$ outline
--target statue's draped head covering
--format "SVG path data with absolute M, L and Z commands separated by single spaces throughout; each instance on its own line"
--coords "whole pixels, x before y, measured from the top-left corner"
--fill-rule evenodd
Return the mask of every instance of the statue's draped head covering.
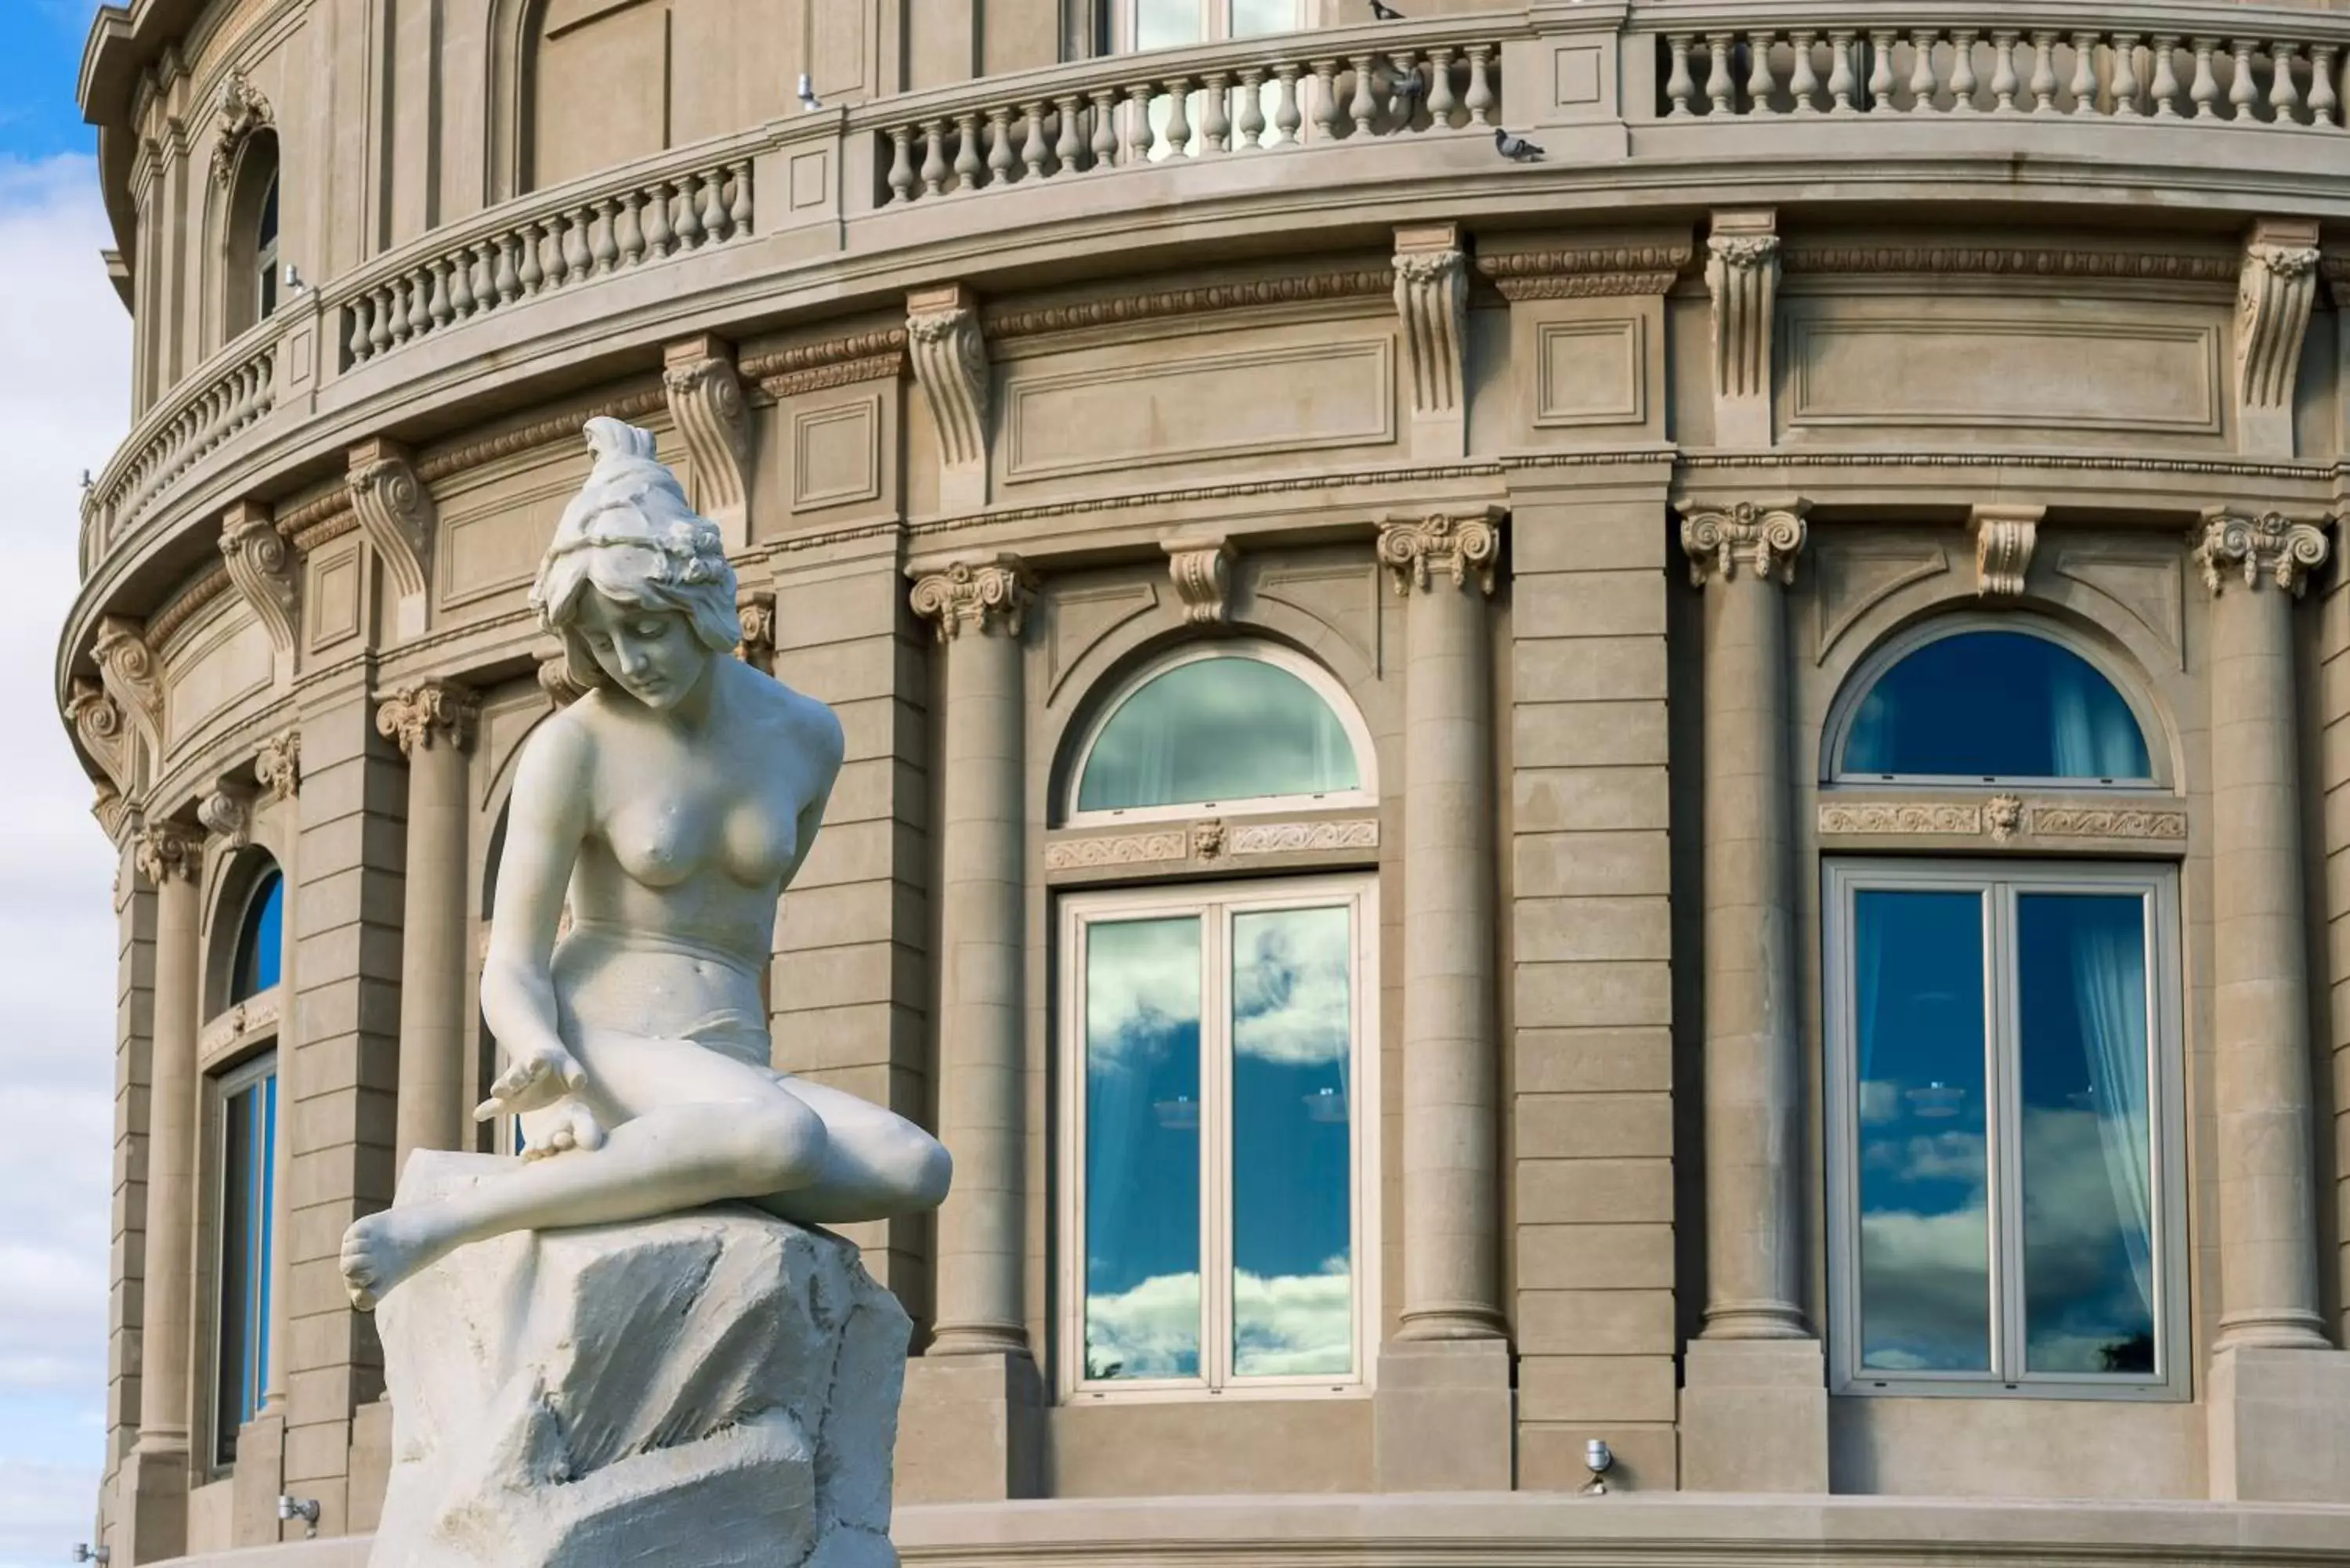
M 653 433 L 608 417 L 588 420 L 584 433 L 597 461 L 580 492 L 568 503 L 544 558 L 530 597 L 542 628 L 563 638 L 572 680 L 586 688 L 608 683 L 575 628 L 582 598 L 590 587 L 614 602 L 686 615 L 701 642 L 716 652 L 732 650 L 741 639 L 734 578 L 718 527 L 693 512 L 674 473 L 657 459 Z

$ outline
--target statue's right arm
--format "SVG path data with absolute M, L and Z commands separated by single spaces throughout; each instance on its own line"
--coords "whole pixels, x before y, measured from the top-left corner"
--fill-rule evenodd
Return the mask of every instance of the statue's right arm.
M 509 1081 L 542 1062 L 558 1082 L 512 1085 L 528 1104 L 503 1104 L 503 1109 L 522 1111 L 560 1096 L 577 1070 L 559 1039 L 549 965 L 575 863 L 589 826 L 588 776 L 592 756 L 592 739 L 574 714 L 557 713 L 526 742 L 510 796 L 506 829 L 495 888 L 494 910 L 481 985 L 481 1004 L 485 1021 L 514 1065 L 499 1081 L 498 1100 L 506 1101 Z

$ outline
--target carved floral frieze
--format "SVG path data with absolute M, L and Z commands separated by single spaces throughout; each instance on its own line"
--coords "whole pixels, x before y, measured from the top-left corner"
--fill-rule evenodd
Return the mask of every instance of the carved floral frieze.
M 281 1020 L 283 1008 L 281 989 L 273 987 L 235 1004 L 205 1024 L 199 1035 L 199 1054 L 207 1060 L 234 1048 L 246 1039 L 276 1031 Z
M 1820 835 L 1930 836 L 1987 836 L 1999 843 L 2029 838 L 2114 839 L 2182 842 L 2188 836 L 2188 813 L 2178 808 L 2085 805 L 2028 800 L 2002 793 L 1984 801 L 1820 802 L 1816 821 Z
M 1254 856 L 1376 849 L 1379 843 L 1379 823 L 1374 818 L 1232 823 L 1212 818 L 1142 832 L 1058 838 L 1047 844 L 1044 858 L 1048 872 L 1140 865 L 1209 862 Z

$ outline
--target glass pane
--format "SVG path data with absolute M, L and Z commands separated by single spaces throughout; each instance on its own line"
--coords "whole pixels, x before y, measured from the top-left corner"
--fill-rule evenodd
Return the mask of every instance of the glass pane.
M 1840 771 L 1849 774 L 2147 781 L 2152 774 L 2145 738 L 2126 704 L 2107 680 L 2077 654 L 2043 638 L 2011 631 L 1977 631 L 1946 637 L 1917 649 L 1883 675 L 1862 701 L 1846 742 Z
M 283 950 L 283 914 L 284 888 L 282 876 L 274 870 L 265 875 L 247 909 L 240 934 L 231 1001 L 240 1001 L 280 983 Z
M 1341 907 L 1234 915 L 1232 924 L 1232 1101 L 1233 1371 L 1239 1376 L 1347 1375 L 1354 1370 L 1351 1168 L 1352 1084 L 1351 909 Z
M 2032 1372 L 2154 1374 L 2155 1361 L 2153 1212 L 2148 1075 L 2149 1002 L 2146 960 L 2146 899 L 2137 894 L 2026 894 L 2017 899 L 2026 1365 Z
M 1135 0 L 1134 48 L 1149 49 L 1203 42 L 1201 0 Z
M 1078 808 L 1090 811 L 1322 794 L 1360 787 L 1360 774 L 1346 729 L 1323 700 L 1300 676 L 1261 659 L 1236 656 L 1197 659 L 1175 667 L 1146 682 L 1126 699 L 1099 732 L 1086 763 L 1079 791 Z
M 1199 1376 L 1201 1338 L 1200 1031 L 1201 981 L 1201 921 L 1186 917 L 1094 923 L 1087 928 L 1085 964 L 1085 1376 L 1093 1379 Z
M 1864 890 L 1856 895 L 1853 985 L 1856 1038 L 1862 1366 L 1882 1372 L 1990 1370 L 1990 1271 L 1981 895 L 1975 892 Z
M 255 1413 L 265 1380 L 268 1234 L 275 1099 L 275 1075 L 254 1081 L 224 1101 L 221 1179 L 218 1352 L 215 1409 L 216 1453 L 219 1463 L 234 1462 L 239 1427 Z
M 1299 30 L 1301 26 L 1298 0 L 1230 0 L 1230 35 L 1237 38 Z

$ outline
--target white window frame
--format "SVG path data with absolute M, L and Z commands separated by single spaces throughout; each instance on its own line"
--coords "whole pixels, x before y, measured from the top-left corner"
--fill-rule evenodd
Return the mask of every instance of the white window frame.
M 1825 1026 L 1830 1392 L 1842 1395 L 2180 1401 L 2191 1397 L 2179 950 L 2181 933 L 2177 867 L 2143 862 L 2043 862 L 1843 857 L 1824 867 L 1823 992 Z M 2020 1015 L 2013 965 L 2017 897 L 2026 893 L 2114 894 L 2138 891 L 2149 901 L 2147 974 L 2151 994 L 2148 1077 L 2156 1367 L 2153 1375 L 2033 1373 L 2022 1369 L 2024 1304 L 2021 1263 L 2022 1207 L 2018 1051 Z M 1986 1117 L 1991 1278 L 1991 1372 L 1879 1371 L 1861 1366 L 1858 1196 L 1857 1025 L 1852 988 L 1854 897 L 1861 890 L 1969 891 L 1984 895 L 1984 986 L 1993 1113 Z
M 1060 899 L 1056 956 L 1059 964 L 1057 1050 L 1060 1109 L 1056 1325 L 1058 1393 L 1068 1403 L 1362 1397 L 1370 1391 L 1380 1323 L 1379 1116 L 1378 920 L 1377 875 L 1368 872 L 1233 883 L 1191 884 L 1066 895 Z M 1354 1369 L 1350 1374 L 1238 1377 L 1232 1376 L 1230 929 L 1235 914 L 1349 905 L 1356 929 L 1349 983 L 1354 1002 L 1351 1079 L 1350 1260 L 1354 1294 Z M 1085 956 L 1087 927 L 1095 923 L 1187 915 L 1201 918 L 1202 944 L 1201 1049 L 1202 1371 L 1198 1378 L 1089 1379 L 1085 1376 Z
M 220 1347 L 225 1323 L 227 1181 L 227 1107 L 233 1098 L 265 1077 L 277 1077 L 279 1064 L 276 1035 L 261 1036 L 251 1054 L 234 1066 L 206 1075 L 204 1106 L 211 1263 L 209 1332 L 204 1348 L 205 1390 L 203 1450 L 205 1471 L 215 1477 L 232 1474 L 236 1461 L 221 1457 L 219 1442 L 223 1397 Z M 263 1334 L 267 1344 L 261 1370 L 261 1386 L 267 1389 L 272 1361 L 286 1352 L 269 1334 L 276 1303 L 276 1251 L 284 1240 L 274 1235 L 278 1181 L 284 1174 L 276 1169 L 277 1120 L 288 1114 L 281 1079 L 273 1118 L 271 1147 L 260 1153 L 270 1168 L 266 1180 L 270 1197 L 262 1218 L 271 1232 L 261 1283 L 273 1298 L 264 1312 Z
M 1281 645 L 1257 639 L 1218 639 L 1189 645 L 1167 657 L 1149 662 L 1113 689 L 1087 725 L 1063 788 L 1061 825 L 1075 827 L 1189 819 L 1205 815 L 1231 815 L 1374 807 L 1378 805 L 1377 753 L 1370 733 L 1353 701 L 1329 673 L 1314 661 Z M 1205 800 L 1160 805 L 1086 810 L 1077 806 L 1085 774 L 1098 739 L 1130 698 L 1152 680 L 1180 666 L 1207 659 L 1244 657 L 1279 668 L 1301 679 L 1336 716 L 1352 749 L 1359 782 L 1357 789 L 1246 798 L 1227 802 Z
M 1138 0 L 1111 0 L 1109 36 L 1110 52 L 1120 54 L 1139 53 L 1134 41 L 1138 32 Z M 1229 41 L 1233 36 L 1231 30 L 1231 0 L 1195 0 L 1201 17 L 1201 36 L 1197 43 L 1167 47 L 1193 47 L 1201 44 Z M 1307 31 L 1323 25 L 1324 0 L 1295 0 L 1298 23 L 1294 31 Z M 1275 34 L 1248 36 L 1269 37 L 1284 36 Z
M 1985 613 L 1939 616 L 1882 643 L 1857 664 L 1846 680 L 1825 729 L 1821 777 L 1825 784 L 1893 789 L 1918 786 L 1939 788 L 2026 787 L 2040 791 L 2168 793 L 2172 788 L 2167 732 L 2152 705 L 2102 649 L 2062 626 L 2041 618 Z M 2097 779 L 2016 775 L 1877 774 L 1849 771 L 1843 762 L 1852 729 L 1863 702 L 1884 676 L 1912 653 L 1949 637 L 1984 630 L 2037 638 L 2080 658 L 2109 683 L 2131 712 L 2148 753 L 2150 779 L 2106 781 Z

